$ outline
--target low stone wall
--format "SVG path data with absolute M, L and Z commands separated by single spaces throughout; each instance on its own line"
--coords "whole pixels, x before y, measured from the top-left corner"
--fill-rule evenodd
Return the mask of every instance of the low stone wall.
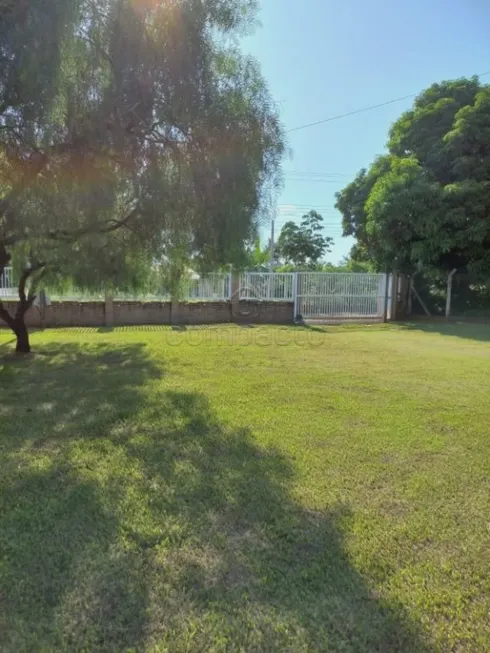
M 249 301 L 231 302 L 227 301 L 217 302 L 185 302 L 173 305 L 169 302 L 146 302 L 114 301 L 110 308 L 103 302 L 67 302 L 54 302 L 45 309 L 44 319 L 42 319 L 40 311 L 35 305 L 26 313 L 26 322 L 29 327 L 45 327 L 104 326 L 111 323 L 116 326 L 135 325 L 158 325 L 177 324 L 190 325 L 225 323 L 289 324 L 294 321 L 293 302 L 257 302 Z M 4 302 L 4 306 L 12 313 L 16 307 L 16 302 Z
M 65 302 L 54 302 L 45 309 L 44 319 L 42 319 L 40 310 L 35 306 L 31 307 L 27 313 L 25 318 L 27 326 L 32 327 L 58 327 L 81 326 L 101 326 L 105 325 L 105 306 L 104 302 L 77 302 L 67 301 Z M 4 305 L 11 314 L 15 312 L 17 304 L 16 302 L 3 302 Z
M 291 302 L 265 302 L 241 301 L 233 307 L 234 317 L 233 321 L 239 323 L 270 324 L 290 324 L 294 322 L 294 304 Z
M 122 302 L 118 301 L 114 301 L 113 307 L 114 325 L 124 326 L 128 325 L 159 325 L 171 323 L 171 304 L 168 302 L 132 302 L 128 301 Z
M 231 302 L 225 301 L 220 302 L 182 302 L 172 307 L 172 324 L 194 325 L 205 324 L 228 323 L 233 322 L 233 315 Z

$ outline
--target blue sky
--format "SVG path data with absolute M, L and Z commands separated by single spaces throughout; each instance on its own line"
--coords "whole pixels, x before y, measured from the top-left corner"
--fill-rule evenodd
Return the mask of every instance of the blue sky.
M 260 29 L 243 41 L 243 47 L 260 61 L 263 73 L 280 108 L 281 116 L 287 130 L 298 126 L 421 91 L 433 82 L 490 71 L 490 3 L 486 0 L 413 0 L 406 2 L 385 0 L 261 0 Z M 412 100 L 406 100 L 388 106 L 289 134 L 290 159 L 285 162 L 285 187 L 278 200 L 279 207 L 278 228 L 289 219 L 298 219 L 310 208 L 316 208 L 324 216 L 328 235 L 335 237 L 335 245 L 328 259 L 335 263 L 349 251 L 353 241 L 341 237 L 340 215 L 334 209 L 334 194 L 353 178 L 360 168 L 369 165 L 376 155 L 383 152 L 390 124 L 412 105 Z M 481 79 L 490 83 L 490 74 Z

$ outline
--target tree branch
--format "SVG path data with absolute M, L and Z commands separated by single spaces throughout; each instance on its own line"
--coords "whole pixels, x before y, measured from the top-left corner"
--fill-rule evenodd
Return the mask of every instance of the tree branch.
M 32 293 L 29 291 L 29 297 L 26 296 L 25 288 L 28 280 L 33 274 L 39 270 L 43 269 L 45 267 L 45 263 L 39 263 L 23 270 L 19 283 L 18 289 L 19 297 L 21 304 L 28 302 L 31 298 Z M 32 296 L 32 300 L 33 302 L 36 296 Z
M 36 298 L 36 292 L 40 282 L 46 275 L 48 271 L 48 267 L 44 266 L 40 274 L 36 278 L 36 279 L 32 281 L 27 298 L 29 302 L 33 303 Z
M 105 234 L 110 233 L 129 224 L 131 220 L 135 218 L 138 213 L 139 208 L 137 206 L 125 217 L 119 220 L 112 220 L 108 222 L 106 226 L 101 226 L 97 227 L 93 226 L 73 231 L 60 230 L 48 232 L 47 237 L 52 240 L 57 240 L 72 241 L 87 235 L 94 234 Z
M 16 188 L 10 191 L 10 193 L 0 201 L 0 216 L 5 214 L 12 206 L 15 201 L 22 195 L 28 183 L 34 179 L 45 169 L 49 162 L 51 156 L 60 155 L 65 154 L 77 149 L 79 143 L 67 142 L 52 145 L 43 152 L 33 144 L 23 143 L 32 149 L 32 153 L 26 163 L 32 164 L 31 170 L 26 171 L 23 178 Z
M 34 236 L 40 239 L 44 238 L 55 241 L 73 242 L 85 236 L 93 234 L 104 234 L 111 233 L 119 228 L 128 227 L 130 222 L 137 216 L 140 207 L 136 207 L 127 215 L 123 218 L 118 220 L 109 220 L 105 226 L 92 226 L 72 231 L 66 230 L 52 230 L 45 233 L 40 233 Z M 1 271 L 2 252 L 2 248 L 11 247 L 26 240 L 33 240 L 33 233 L 27 235 L 17 235 L 4 238 L 0 238 L 0 269 Z M 11 258 L 9 257 L 5 267 Z

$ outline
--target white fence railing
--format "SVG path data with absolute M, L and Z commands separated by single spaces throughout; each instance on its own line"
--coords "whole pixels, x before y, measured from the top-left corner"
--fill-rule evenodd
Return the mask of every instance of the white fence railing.
M 231 299 L 231 273 L 212 273 L 195 279 L 190 279 L 184 283 L 181 292 L 181 299 L 185 301 L 221 301 Z M 94 291 L 88 291 L 73 287 L 63 291 L 54 290 L 48 293 L 51 299 L 55 301 L 103 301 L 105 296 L 104 290 Z M 141 300 L 141 299 L 166 301 L 170 300 L 170 293 L 163 289 L 157 293 L 129 292 L 116 291 L 113 299 L 126 300 Z M 14 283 L 12 269 L 7 266 L 0 277 L 0 297 L 16 298 L 18 293 Z
M 294 302 L 294 318 L 331 320 L 347 319 L 383 319 L 385 315 L 390 316 L 392 288 L 391 279 L 384 274 L 303 272 L 293 273 L 274 273 L 244 272 L 239 275 L 239 300 Z M 231 273 L 213 273 L 188 280 L 181 290 L 180 299 L 184 301 L 223 301 L 232 299 L 233 287 Z M 105 296 L 103 291 L 91 293 L 75 289 L 61 293 L 47 291 L 53 301 L 103 301 Z M 163 288 L 155 294 L 114 292 L 114 300 L 145 301 L 170 301 L 170 293 Z M 0 278 L 0 297 L 17 298 L 17 293 L 11 268 L 6 268 Z
M 231 296 L 231 274 L 227 273 L 210 273 L 201 277 L 189 279 L 183 283 L 179 293 L 179 298 L 183 301 L 222 301 L 229 300 Z M 163 287 L 156 291 L 144 293 L 140 292 L 135 294 L 130 292 L 116 292 L 114 296 L 115 300 L 138 300 L 171 301 L 171 292 Z
M 294 273 L 264 273 L 246 272 L 241 274 L 240 279 L 240 299 L 249 300 L 294 301 Z
M 212 273 L 196 279 L 192 279 L 185 283 L 182 292 L 183 299 L 191 300 L 212 301 L 228 300 L 231 296 L 231 274 Z
M 12 270 L 10 267 L 6 267 L 3 272 L 0 276 L 0 297 L 17 297 L 17 290 L 14 286 L 12 276 Z

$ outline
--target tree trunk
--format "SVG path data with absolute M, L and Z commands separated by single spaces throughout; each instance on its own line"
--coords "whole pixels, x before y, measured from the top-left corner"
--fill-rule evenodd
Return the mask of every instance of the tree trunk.
M 31 349 L 29 339 L 29 335 L 25 321 L 25 315 L 31 304 L 30 303 L 21 301 L 16 313 L 14 317 L 10 314 L 0 301 L 0 319 L 3 320 L 14 333 L 16 337 L 16 353 L 30 353 Z
M 18 287 L 19 297 L 19 301 L 15 315 L 11 315 L 0 300 L 0 317 L 12 330 L 16 336 L 16 353 L 26 354 L 31 352 L 28 331 L 25 322 L 25 315 L 35 301 L 34 287 L 33 284 L 26 295 L 26 283 L 33 274 L 45 267 L 45 263 L 38 263 L 25 268 L 20 278 Z M 0 265 L 2 261 L 2 255 L 5 255 L 5 248 L 0 241 Z
M 31 351 L 29 339 L 29 335 L 24 319 L 24 314 L 16 318 L 14 322 L 13 329 L 17 339 L 16 346 L 16 353 L 24 353 L 22 354 L 30 353 Z

